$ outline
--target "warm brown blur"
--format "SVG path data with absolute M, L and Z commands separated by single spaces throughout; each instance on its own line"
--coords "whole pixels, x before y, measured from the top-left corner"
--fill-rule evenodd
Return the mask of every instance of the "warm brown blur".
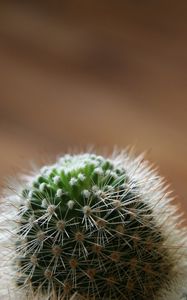
M 61 1 L 61 5 L 54 1 L 0 1 L 0 165 L 0 175 L 2 183 L 6 176 L 14 174 L 17 170 L 28 166 L 28 161 L 57 154 L 72 148 L 94 145 L 98 148 L 112 149 L 114 144 L 121 148 L 134 144 L 138 153 L 147 149 L 147 157 L 158 165 L 161 173 L 171 182 L 183 209 L 187 210 L 187 189 L 186 185 L 187 169 L 187 141 L 186 137 L 187 123 L 187 1 L 142 0 L 116 1 L 81 1 Z

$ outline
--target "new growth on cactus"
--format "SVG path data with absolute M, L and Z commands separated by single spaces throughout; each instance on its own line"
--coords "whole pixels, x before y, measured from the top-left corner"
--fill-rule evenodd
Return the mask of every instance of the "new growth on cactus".
M 152 170 L 142 156 L 134 157 L 125 151 L 107 158 L 91 153 L 67 155 L 60 158 L 52 165 L 42 167 L 38 172 L 25 177 L 21 185 L 17 186 L 6 196 L 2 206 L 4 212 L 1 218 L 3 222 L 1 236 L 3 249 L 0 254 L 1 280 L 0 296 L 12 299 L 16 295 L 17 299 L 47 299 L 51 300 L 74 299 L 116 300 L 181 299 L 184 294 L 185 279 L 187 279 L 186 258 L 187 251 L 186 232 L 178 227 L 179 218 L 176 214 L 176 208 L 172 205 L 163 180 L 156 172 Z

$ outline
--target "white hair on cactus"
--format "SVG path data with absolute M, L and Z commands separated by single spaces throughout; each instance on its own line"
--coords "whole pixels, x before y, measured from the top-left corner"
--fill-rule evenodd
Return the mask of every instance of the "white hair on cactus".
M 57 197 L 61 197 L 63 194 L 63 190 L 62 189 L 58 189 L 56 193 Z
M 75 201 L 71 200 L 70 199 L 67 203 L 67 205 L 69 209 L 73 209 L 74 204 L 75 206 Z
M 98 167 L 96 169 L 95 167 L 94 173 L 100 175 L 104 174 L 103 173 L 103 172 L 102 168 Z
M 70 182 L 69 182 L 71 186 L 73 186 L 77 184 L 77 179 L 74 177 L 73 176 L 70 180 Z
M 78 174 L 78 179 L 82 181 L 86 180 L 85 179 L 85 176 L 81 173 Z
M 80 205 L 74 197 L 67 201 L 65 209 L 66 213 L 83 211 L 82 223 L 85 227 L 85 232 L 96 234 L 98 231 L 98 237 L 106 245 L 110 235 L 106 226 L 107 218 L 117 209 L 122 220 L 117 225 L 115 218 L 109 219 L 117 228 L 115 233 L 123 234 L 123 225 L 124 219 L 123 214 L 127 211 L 132 219 L 135 217 L 141 225 L 138 214 L 140 209 L 143 210 L 148 208 L 152 211 L 151 215 L 164 240 L 163 246 L 167 251 L 168 259 L 172 261 L 167 284 L 163 285 L 154 298 L 154 300 L 185 300 L 187 296 L 187 230 L 181 226 L 181 217 L 172 203 L 172 199 L 163 180 L 156 171 L 151 169 L 148 162 L 144 160 L 142 155 L 136 157 L 124 151 L 119 153 L 114 153 L 108 160 L 117 168 L 124 168 L 128 181 L 121 183 L 120 187 L 124 192 L 123 197 L 131 190 L 136 191 L 136 196 L 130 197 L 124 205 L 119 199 L 119 191 L 114 186 L 120 183 L 116 181 L 118 177 L 116 171 L 106 170 L 110 182 L 112 175 L 114 179 L 113 186 L 109 181 L 104 185 L 94 181 L 90 190 L 84 187 L 81 191 L 84 203 Z M 28 190 L 27 200 L 24 204 L 20 196 L 24 187 L 32 186 L 33 178 L 38 178 L 36 173 L 32 179 L 26 176 L 22 183 L 4 192 L 0 207 L 1 212 L 0 219 L 0 300 L 21 300 L 71 300 L 92 299 L 81 295 L 76 291 L 70 295 L 61 296 L 61 289 L 56 290 L 55 285 L 51 277 L 51 272 L 55 272 L 55 263 L 52 268 L 52 262 L 59 263 L 59 248 L 52 247 L 52 252 L 54 256 L 45 272 L 45 282 L 48 282 L 48 293 L 43 293 L 41 284 L 37 290 L 33 290 L 30 278 L 26 278 L 23 286 L 18 287 L 15 283 L 16 273 L 15 262 L 16 256 L 15 245 L 19 242 L 19 248 L 24 251 L 26 242 L 25 238 L 33 223 L 47 226 L 45 231 L 38 230 L 34 233 L 35 237 L 30 243 L 32 249 L 40 249 L 47 235 L 53 235 L 54 240 L 62 236 L 62 242 L 69 233 L 75 234 L 76 250 L 86 256 L 87 250 L 84 245 L 85 233 L 71 230 L 71 228 L 77 228 L 77 218 L 73 221 L 60 219 L 57 214 L 58 206 L 54 202 L 49 192 L 46 198 L 41 198 L 41 206 L 44 211 L 41 217 L 37 219 L 30 217 L 27 224 L 20 225 L 20 219 L 32 205 L 34 190 Z M 94 174 L 106 176 L 97 161 L 105 162 L 102 156 L 87 153 L 73 156 L 67 155 L 54 164 L 67 174 L 75 170 L 84 168 L 87 160 L 95 166 Z M 76 269 L 77 261 L 69 253 L 69 245 L 63 244 L 63 250 L 69 260 L 70 267 L 67 277 L 68 279 L 71 275 L 75 282 L 78 278 Z M 78 186 L 78 179 L 84 184 L 87 178 L 81 170 L 76 177 L 71 177 L 68 183 L 70 187 Z M 145 202 L 146 208 L 142 207 L 134 210 L 128 209 L 128 203 L 136 205 L 137 195 Z M 32 256 L 28 268 L 31 268 L 30 277 L 38 264 L 37 256 Z M 46 175 L 52 172 L 54 165 L 41 168 L 41 173 Z M 57 221 L 55 234 L 51 230 L 53 225 L 44 225 L 53 221 L 53 215 Z M 142 220 L 142 227 L 149 225 L 149 213 L 145 212 L 145 220 Z M 41 194 L 47 188 L 46 183 L 39 183 L 38 189 Z M 98 206 L 90 201 L 91 191 L 94 197 L 98 197 Z M 114 261 L 119 259 L 118 253 L 113 251 L 110 255 Z M 61 177 L 56 175 L 53 179 L 53 184 L 59 184 Z M 62 189 L 57 188 L 54 194 L 58 197 L 62 196 Z M 89 269 L 89 279 L 97 270 Z M 138 236 L 133 235 L 135 246 L 138 241 Z M 130 300 L 127 295 L 122 295 L 120 299 Z M 149 272 L 150 264 L 145 264 L 146 272 Z M 95 214 L 101 215 L 98 219 L 94 219 Z M 110 284 L 115 279 L 107 278 Z M 151 248 L 152 243 L 144 245 Z M 96 295 L 95 300 L 107 298 L 100 298 Z M 71 166 L 71 158 L 75 164 Z M 97 247 L 94 251 L 101 251 Z M 38 206 L 35 210 L 41 210 Z M 21 236 L 17 233 L 21 230 Z M 131 263 L 135 265 L 137 261 Z M 128 221 L 124 226 L 128 225 Z
M 53 180 L 55 184 L 58 184 L 60 181 L 61 180 L 60 176 L 56 176 L 58 175 L 54 176 Z
M 91 194 L 88 190 L 83 190 L 82 193 L 85 198 L 89 198 Z
M 39 187 L 39 190 L 43 192 L 46 186 L 46 183 L 41 183 Z

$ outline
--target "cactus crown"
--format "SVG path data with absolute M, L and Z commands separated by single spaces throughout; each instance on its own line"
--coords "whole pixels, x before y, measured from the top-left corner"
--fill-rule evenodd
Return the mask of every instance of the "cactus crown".
M 152 210 L 140 195 L 135 182 L 130 181 L 124 168 L 111 160 L 92 154 L 81 154 L 79 155 L 67 155 L 62 158 L 54 165 L 42 168 L 39 175 L 22 191 L 22 203 L 19 208 L 20 222 L 17 231 L 16 249 L 18 256 L 16 263 L 19 274 L 17 278 L 17 285 L 21 287 L 31 286 L 34 292 L 39 291 L 44 294 L 56 294 L 60 299 L 63 297 L 68 299 L 76 292 L 88 299 L 146 299 L 153 298 L 161 287 L 167 283 L 172 264 L 169 260 L 167 250 L 164 246 L 164 239 L 161 234 L 159 228 L 155 223 Z

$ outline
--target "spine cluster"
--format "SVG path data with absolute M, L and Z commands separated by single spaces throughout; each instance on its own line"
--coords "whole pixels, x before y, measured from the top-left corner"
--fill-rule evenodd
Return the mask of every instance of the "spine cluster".
M 187 274 L 185 263 L 187 250 L 186 233 L 177 227 L 176 208 L 171 205 L 171 201 L 166 192 L 161 178 L 139 157 L 135 159 L 124 153 L 107 158 L 93 154 L 66 155 L 58 160 L 55 164 L 38 169 L 38 173 L 26 178 L 21 187 L 17 188 L 11 196 L 7 196 L 8 201 L 4 216 L 9 219 L 8 211 L 14 211 L 13 222 L 13 230 L 8 228 L 12 238 L 11 245 L 0 256 L 7 255 L 12 276 L 11 287 L 6 289 L 15 291 L 25 299 L 47 299 L 51 300 L 74 299 L 115 300 L 181 299 L 184 294 L 182 281 Z M 2 287 L 2 294 L 6 294 Z

